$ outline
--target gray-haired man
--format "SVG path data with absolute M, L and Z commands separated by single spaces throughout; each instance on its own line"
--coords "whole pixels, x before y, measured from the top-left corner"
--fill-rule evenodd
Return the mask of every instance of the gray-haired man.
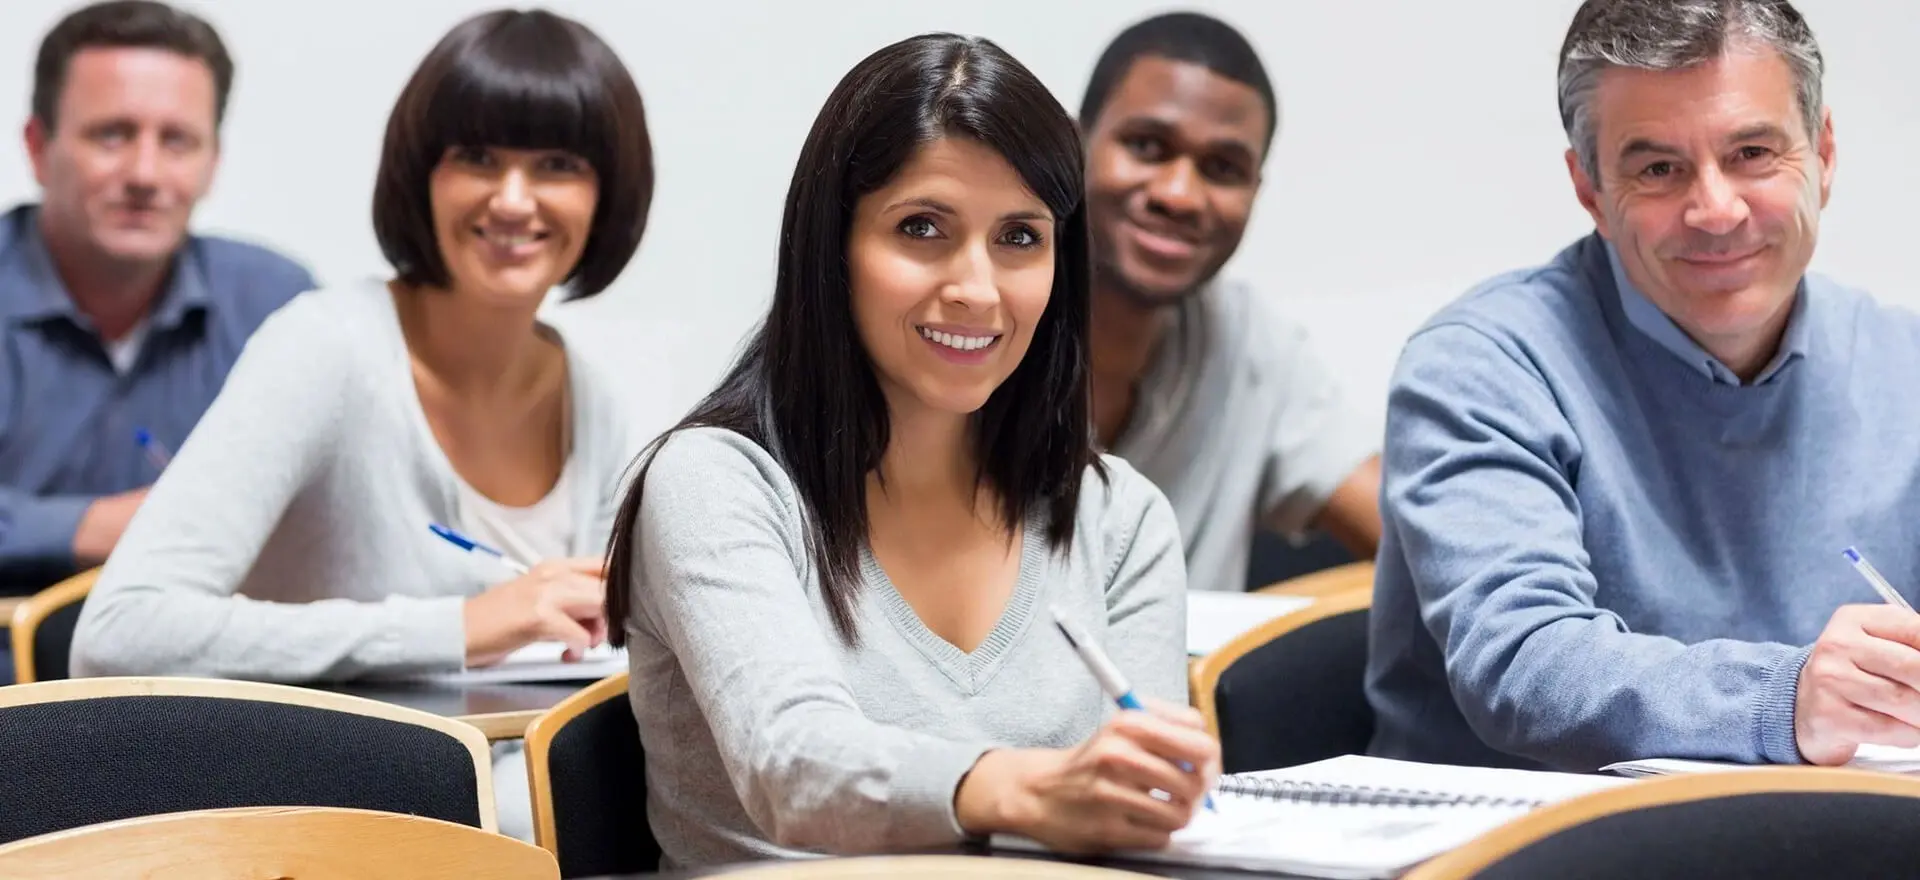
M 1920 745 L 1920 615 L 1876 602 L 1840 552 L 1854 544 L 1901 586 L 1920 585 L 1920 401 L 1910 391 L 1920 367 L 1920 319 L 1806 272 L 1833 177 L 1836 139 L 1821 93 L 1822 56 L 1806 21 L 1784 0 L 1588 0 L 1576 14 L 1560 58 L 1560 100 L 1574 192 L 1598 228 L 1543 267 L 1495 278 L 1446 309 L 1408 342 L 1391 389 L 1385 457 L 1385 515 L 1367 687 L 1378 714 L 1375 753 L 1431 761 L 1589 769 L 1620 759 L 1666 756 L 1753 762 L 1841 764 L 1863 743 Z

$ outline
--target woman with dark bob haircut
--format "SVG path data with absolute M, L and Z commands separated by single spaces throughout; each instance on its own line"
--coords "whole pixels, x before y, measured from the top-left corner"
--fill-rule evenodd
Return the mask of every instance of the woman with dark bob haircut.
M 1183 551 L 1168 503 L 1123 461 L 1098 456 L 1090 439 L 1088 377 L 1089 263 L 1080 142 L 1073 121 L 1037 79 L 990 41 L 940 34 L 906 39 L 861 61 L 830 94 L 803 147 L 787 196 L 772 309 L 720 386 L 647 451 L 615 525 L 608 563 L 608 618 L 629 650 L 631 695 L 646 753 L 649 820 L 669 868 L 776 856 L 916 850 L 1006 831 L 1071 851 L 1159 846 L 1188 822 L 1218 771 L 1218 749 L 1185 699 Z M 1083 627 L 1151 703 L 1151 710 L 1118 712 L 1052 622 L 1056 613 Z
M 186 675 L 297 682 L 420 675 L 491 664 L 530 644 L 561 643 L 574 655 L 604 640 L 602 565 L 622 470 L 635 452 L 613 385 L 535 313 L 552 287 L 565 283 L 574 297 L 597 294 L 616 278 L 638 247 L 652 192 L 651 156 L 640 93 L 613 50 L 580 24 L 546 12 L 496 11 L 460 23 L 433 48 L 403 90 L 390 118 L 375 191 L 373 227 L 397 277 L 303 293 L 265 322 L 247 345 L 216 400 L 147 497 L 95 586 L 74 636 L 72 666 L 77 675 Z M 499 772 L 504 829 L 526 838 L 525 820 L 524 773 Z M 428 528 L 441 525 L 501 551 L 506 559 L 461 550 Z

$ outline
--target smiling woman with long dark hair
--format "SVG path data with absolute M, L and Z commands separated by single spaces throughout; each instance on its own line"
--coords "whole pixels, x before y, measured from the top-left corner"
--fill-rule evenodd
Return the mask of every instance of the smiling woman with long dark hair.
M 616 521 L 608 565 L 608 619 L 630 650 L 632 697 L 648 757 L 649 817 L 671 867 L 796 853 L 903 851 L 996 832 L 1022 833 L 1064 849 L 1154 846 L 1187 822 L 1218 767 L 1218 750 L 1185 702 L 1181 546 L 1165 499 L 1121 461 L 1098 457 L 1090 440 L 1087 363 L 1089 272 L 1080 141 L 1073 122 L 1040 82 L 990 41 L 930 34 L 885 47 L 856 66 L 830 95 L 804 146 L 788 193 L 772 309 L 720 386 L 648 451 Z M 1149 712 L 1117 712 L 1048 618 L 1055 607 L 1089 630 L 1141 692 L 1159 699 Z

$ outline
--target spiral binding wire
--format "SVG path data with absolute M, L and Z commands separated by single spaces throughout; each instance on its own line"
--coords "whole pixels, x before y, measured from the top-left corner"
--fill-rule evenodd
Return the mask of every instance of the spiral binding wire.
M 1249 773 L 1222 776 L 1217 787 L 1220 792 L 1260 800 L 1318 804 L 1429 807 L 1463 806 L 1468 807 L 1539 807 L 1545 802 L 1536 799 L 1457 794 L 1414 789 L 1386 788 L 1255 777 Z

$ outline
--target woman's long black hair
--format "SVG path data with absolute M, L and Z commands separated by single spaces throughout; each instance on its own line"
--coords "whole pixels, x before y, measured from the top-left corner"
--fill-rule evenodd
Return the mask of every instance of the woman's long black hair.
M 850 644 L 858 641 L 853 602 L 861 581 L 860 551 L 869 534 L 865 477 L 878 466 L 889 441 L 889 413 L 875 370 L 856 332 L 850 300 L 847 241 L 858 199 L 885 186 L 922 145 L 945 137 L 969 138 L 1000 153 L 1056 218 L 1054 279 L 1050 298 L 1024 359 L 974 416 L 973 434 L 980 479 L 999 495 L 1007 524 L 1023 523 L 1031 510 L 1046 510 L 1048 540 L 1058 549 L 1071 542 L 1083 473 L 1099 461 L 1091 438 L 1088 369 L 1090 262 L 1084 199 L 1084 152 L 1075 123 L 1042 83 L 990 40 L 932 33 L 907 39 L 870 55 L 841 79 L 818 116 L 800 154 L 785 206 L 775 291 L 769 314 L 718 387 L 646 450 L 613 527 L 606 568 L 608 629 L 615 644 L 623 644 L 637 564 L 637 529 L 647 468 L 663 441 L 682 428 L 717 427 L 741 434 L 767 450 L 791 477 L 806 511 L 806 544 L 837 631 Z

